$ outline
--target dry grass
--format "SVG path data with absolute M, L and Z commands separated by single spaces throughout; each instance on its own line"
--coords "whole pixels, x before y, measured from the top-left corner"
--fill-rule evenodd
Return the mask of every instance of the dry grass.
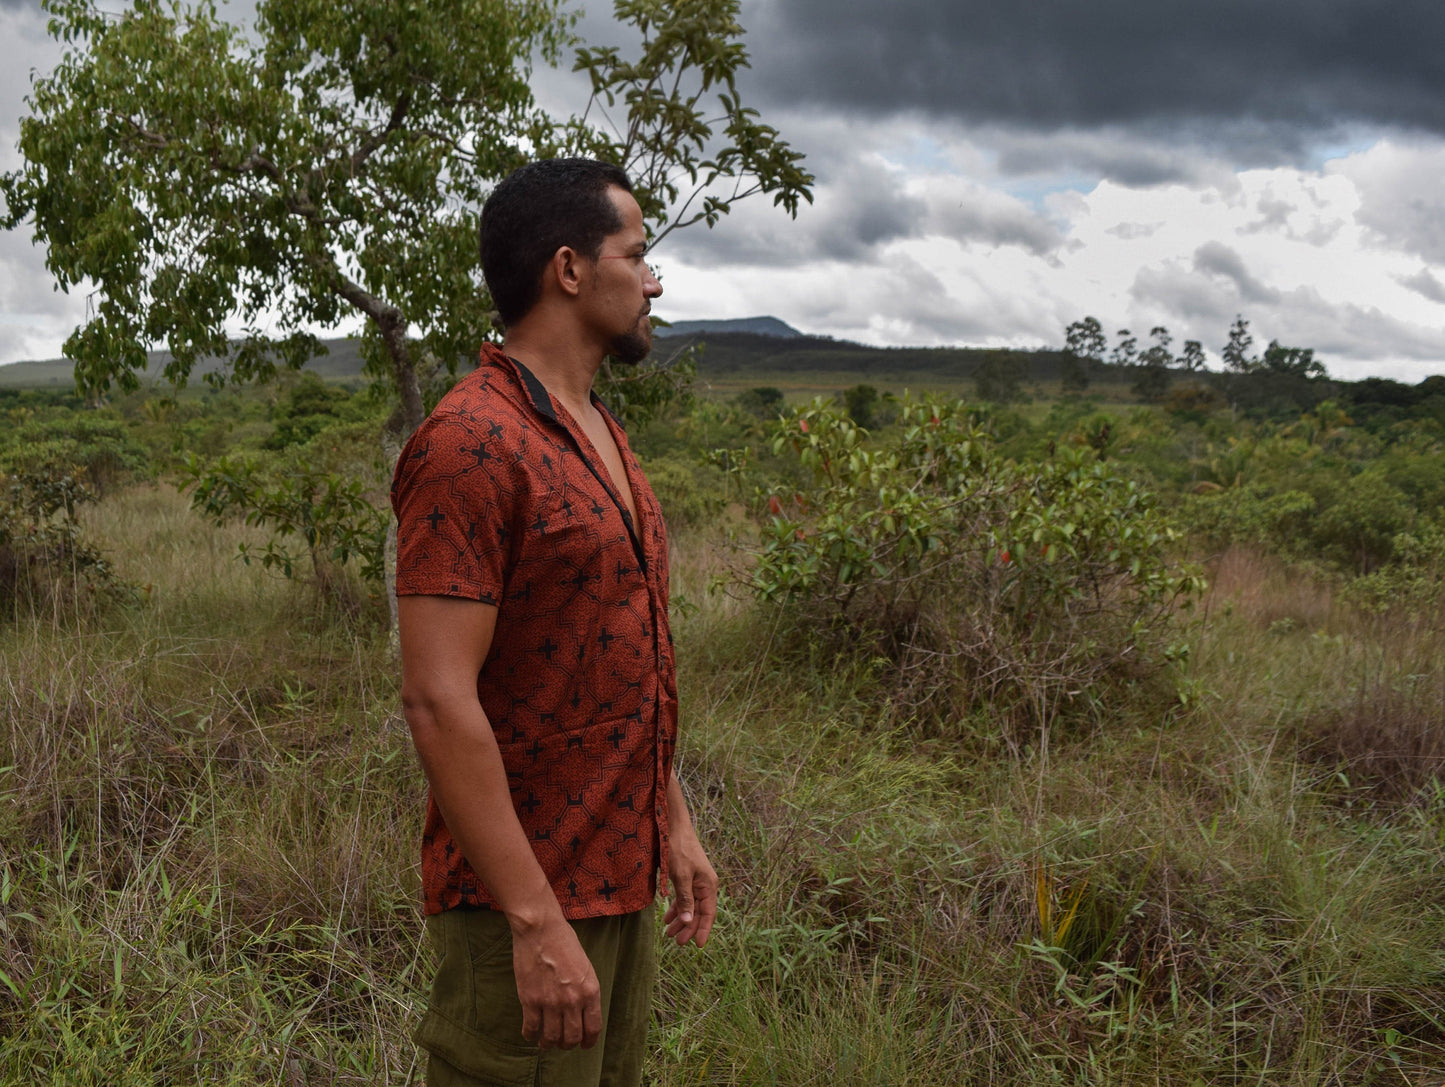
M 724 916 L 705 954 L 664 953 L 649 1075 L 655 1084 L 1427 1084 L 1445 1062 L 1445 791 L 1428 786 L 1361 791 L 1365 770 L 1401 784 L 1407 771 L 1376 764 L 1407 745 L 1368 729 L 1438 718 L 1441 670 L 1437 635 L 1353 616 L 1318 586 L 1244 555 L 1225 560 L 1196 640 L 1192 713 L 1122 718 L 1095 734 L 1007 751 L 899 731 L 880 718 L 868 667 L 808 666 L 775 651 L 779 631 L 740 603 L 706 594 L 718 557 L 693 536 L 675 554 L 685 718 L 679 770 L 725 883 Z M 152 585 L 145 605 L 76 623 L 58 615 L 0 632 L 0 1082 L 346 1084 L 416 1082 L 419 1066 L 408 1036 L 429 968 L 419 945 L 414 859 L 423 784 L 400 719 L 384 636 L 320 611 L 293 587 L 234 561 L 235 531 L 206 527 L 170 491 L 141 489 L 107 499 L 90 523 L 131 579 Z M 1313 747 L 1325 730 L 1366 740 L 1360 756 Z

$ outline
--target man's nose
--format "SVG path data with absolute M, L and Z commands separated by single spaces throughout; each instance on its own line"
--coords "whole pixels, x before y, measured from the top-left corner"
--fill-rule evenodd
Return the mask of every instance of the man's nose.
M 646 297 L 653 298 L 660 296 L 663 292 L 663 287 L 650 265 L 648 266 L 646 276 L 644 282 L 644 292 Z

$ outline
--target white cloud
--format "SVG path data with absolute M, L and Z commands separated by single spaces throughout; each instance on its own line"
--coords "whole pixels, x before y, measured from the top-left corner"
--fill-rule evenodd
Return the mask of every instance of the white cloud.
M 1371 232 L 1379 244 L 1413 253 L 1435 264 L 1445 263 L 1445 142 L 1437 140 L 1404 142 L 1383 140 L 1369 148 L 1327 165 L 1327 171 L 1352 182 L 1360 195 L 1359 221 Z
M 1445 206 L 1434 212 L 1423 179 L 1440 148 L 1424 148 L 1403 166 L 1397 148 L 1383 143 L 1320 171 L 1280 166 L 1136 189 L 1105 180 L 1086 192 L 1055 191 L 1036 209 L 993 186 L 940 168 L 887 171 L 871 198 L 894 209 L 920 200 L 928 210 L 919 229 L 877 238 L 867 260 L 804 261 L 783 268 L 762 249 L 718 265 L 698 258 L 712 246 L 677 248 L 662 311 L 676 318 L 773 313 L 809 330 L 876 343 L 968 343 L 1025 345 L 1061 341 L 1063 325 L 1088 313 L 1099 317 L 1107 329 L 1168 326 L 1177 343 L 1192 337 L 1216 354 L 1236 313 L 1247 317 L 1258 340 L 1315 347 L 1338 377 L 1385 373 L 1412 380 L 1445 368 L 1445 272 L 1381 228 L 1382 193 L 1415 183 L 1426 215 L 1445 223 Z M 744 231 L 768 239 L 773 253 L 834 219 L 831 187 L 820 186 L 818 209 L 803 212 L 796 227 L 761 206 L 738 213 L 751 221 Z M 720 235 L 739 225 L 724 221 Z

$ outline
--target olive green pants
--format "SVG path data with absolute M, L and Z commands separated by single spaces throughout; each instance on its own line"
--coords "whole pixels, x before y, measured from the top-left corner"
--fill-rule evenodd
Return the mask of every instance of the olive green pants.
M 640 1087 L 655 971 L 655 912 L 651 906 L 636 913 L 571 922 L 602 986 L 603 1031 L 592 1049 L 539 1049 L 521 1036 L 522 1012 L 516 989 L 510 927 L 500 912 L 483 909 L 453 909 L 427 918 L 428 934 L 439 958 L 428 1010 L 414 1037 L 417 1044 L 429 1052 L 427 1087 Z

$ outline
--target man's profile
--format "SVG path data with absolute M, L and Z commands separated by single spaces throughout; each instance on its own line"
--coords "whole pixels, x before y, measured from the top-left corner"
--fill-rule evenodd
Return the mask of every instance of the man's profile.
M 398 520 L 397 584 L 405 714 L 430 785 L 422 853 L 424 911 L 440 963 L 417 1041 L 430 1053 L 429 1084 L 640 1084 L 654 968 L 654 897 L 670 893 L 665 932 L 679 943 L 705 944 L 716 913 L 717 883 L 671 771 L 678 701 L 668 614 L 667 542 L 661 512 L 620 426 L 590 390 L 604 357 L 636 363 L 651 349 L 650 305 L 663 290 L 646 262 L 648 236 L 623 171 L 589 159 L 532 162 L 499 183 L 483 208 L 480 237 L 483 274 L 505 328 L 505 344 L 483 348 L 479 368 L 459 381 L 407 443 L 396 466 L 392 500 Z

